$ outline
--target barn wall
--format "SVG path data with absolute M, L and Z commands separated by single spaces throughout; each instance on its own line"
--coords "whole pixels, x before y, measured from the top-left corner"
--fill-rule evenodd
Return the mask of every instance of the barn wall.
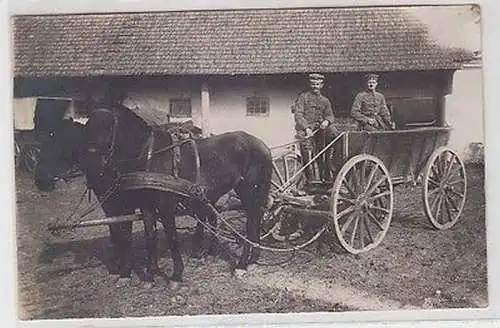
M 192 102 L 192 119 L 197 126 L 201 126 L 201 88 L 204 82 L 208 84 L 210 99 L 210 116 L 208 122 L 210 132 L 215 134 L 237 130 L 244 130 L 259 137 L 271 147 L 289 142 L 294 138 L 294 122 L 290 106 L 300 92 L 308 87 L 304 75 L 281 76 L 246 76 L 200 77 L 193 76 L 177 77 L 160 77 L 124 78 L 115 80 L 115 84 L 127 90 L 126 105 L 136 108 L 151 120 L 161 124 L 165 122 L 169 108 L 169 98 L 174 97 L 190 97 Z M 441 92 L 443 87 L 436 83 L 436 74 L 423 72 L 399 72 L 382 74 L 378 89 L 389 99 L 393 97 L 402 97 L 435 96 Z M 332 106 L 345 114 L 349 113 L 355 94 L 364 87 L 363 74 L 359 73 L 327 74 L 327 82 L 323 92 L 334 101 Z M 471 119 L 477 120 L 477 115 L 466 111 L 461 114 L 465 107 L 470 108 L 475 105 L 466 105 L 466 101 L 456 96 L 462 94 L 461 89 L 468 89 L 465 81 L 471 78 L 457 74 L 453 95 L 448 97 L 447 105 L 449 114 L 454 112 L 455 116 L 449 117 L 450 123 L 459 131 L 463 130 L 462 124 L 471 120 L 458 121 L 457 116 L 471 115 Z M 97 99 L 102 98 L 107 83 L 103 78 L 72 80 L 60 95 L 83 99 L 89 95 Z M 269 116 L 248 116 L 246 112 L 246 96 L 267 95 L 270 101 Z M 454 131 L 452 139 L 454 145 L 463 150 L 470 139 L 478 139 L 477 132 L 471 132 L 471 138 Z M 465 97 L 469 101 L 474 101 L 469 97 Z M 460 107 L 456 111 L 453 107 Z
M 446 97 L 446 122 L 454 128 L 450 137 L 449 145 L 454 149 L 467 161 L 480 161 L 484 160 L 481 152 L 484 141 L 484 113 L 482 95 L 482 69 L 478 66 L 458 70 L 454 75 L 453 92 Z
M 270 146 L 274 146 L 286 143 L 294 139 L 294 122 L 290 108 L 292 103 L 303 86 L 303 85 L 291 83 L 285 81 L 273 80 L 261 78 L 247 80 L 213 81 L 210 85 L 210 109 L 211 113 L 209 122 L 212 133 L 220 133 L 235 130 L 244 130 L 261 138 L 264 142 Z M 269 98 L 269 116 L 248 116 L 246 112 L 246 97 L 254 95 L 267 95 Z

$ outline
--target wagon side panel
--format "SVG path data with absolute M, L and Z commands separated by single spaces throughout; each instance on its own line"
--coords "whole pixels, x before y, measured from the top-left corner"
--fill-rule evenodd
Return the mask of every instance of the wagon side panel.
M 359 154 L 370 154 L 380 159 L 388 169 L 394 182 L 396 183 L 405 181 L 409 178 L 415 178 L 420 175 L 429 157 L 433 151 L 439 147 L 447 144 L 449 138 L 450 128 L 420 128 L 418 129 L 395 131 L 359 132 L 350 132 L 346 137 L 346 151 L 342 153 L 344 162 Z

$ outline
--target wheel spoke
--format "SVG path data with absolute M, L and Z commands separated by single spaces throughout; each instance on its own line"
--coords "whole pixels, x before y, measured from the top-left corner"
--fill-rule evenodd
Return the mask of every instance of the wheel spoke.
M 465 196 L 465 193 L 461 193 L 454 190 L 451 190 L 451 192 L 457 196 L 459 196 L 462 200 Z
M 383 225 L 382 225 L 374 214 L 369 210 L 367 210 L 368 217 L 383 231 L 384 229 Z
M 352 213 L 354 211 L 354 207 L 349 207 L 345 209 L 339 213 L 337 213 L 336 219 L 339 220 L 344 216 L 347 214 Z
M 447 182 L 448 185 L 452 185 L 460 183 L 464 183 L 465 181 L 465 179 L 461 178 L 461 179 L 450 181 L 452 182 Z
M 373 166 L 371 171 L 370 172 L 368 179 L 364 192 L 367 192 L 370 185 L 377 171 L 378 166 Z
M 449 220 L 449 221 L 453 221 L 453 216 L 452 209 L 450 207 L 450 203 L 448 197 L 445 196 L 444 198 L 444 202 L 446 210 Z
M 368 219 L 365 215 L 363 218 L 365 229 L 366 227 L 366 232 L 368 233 L 368 237 L 370 240 L 370 244 L 372 244 L 374 243 L 374 239 L 370 229 L 369 228 L 368 223 Z
M 276 182 L 272 180 L 271 179 L 271 184 L 278 189 L 280 188 L 280 185 Z
M 447 177 L 450 173 L 452 169 L 454 162 L 455 156 L 454 154 L 450 154 L 452 155 L 451 159 L 450 159 L 446 169 L 445 172 L 444 176 Z
M 276 164 L 276 161 L 271 162 L 273 163 L 273 169 L 275 172 L 278 178 L 280 185 L 283 185 L 285 182 L 282 176 L 280 171 L 279 170 L 279 169 Z
M 345 187 L 351 195 L 351 196 L 355 198 L 357 197 L 355 193 L 349 184 L 349 181 L 346 179 L 344 179 L 341 185 Z
M 340 201 L 342 201 L 350 204 L 353 205 L 355 204 L 355 200 L 341 196 L 339 196 L 338 199 Z
M 357 215 L 356 213 L 352 213 L 347 220 L 343 225 L 341 231 L 342 235 L 345 234 L 345 233 L 350 225 L 351 225 L 352 221 L 357 217 Z
M 441 210 L 442 204 L 442 198 L 443 198 L 440 194 L 439 198 L 438 203 L 436 210 L 435 219 L 437 221 L 439 221 L 439 215 Z
M 439 192 L 440 189 L 439 188 L 435 188 L 433 189 L 432 189 L 428 191 L 429 195 L 433 194 L 437 192 Z
M 365 246 L 364 242 L 365 234 L 365 230 L 366 228 L 364 224 L 364 220 L 362 216 L 360 217 L 359 218 L 359 228 L 360 234 L 361 248 L 362 250 Z
M 384 212 L 384 213 L 388 214 L 391 212 L 388 209 L 374 205 L 372 205 L 371 204 L 370 209 L 372 209 Z
M 384 177 L 383 175 L 366 193 L 369 195 L 370 195 L 383 183 L 386 179 L 385 175 Z
M 359 219 L 359 215 L 356 215 L 356 219 L 355 221 L 353 230 L 351 236 L 350 245 L 353 246 L 354 246 L 354 240 L 358 229 Z
M 361 188 L 359 178 L 359 173 L 355 166 L 354 165 L 351 172 L 352 181 L 355 193 L 361 193 Z
M 365 159 L 362 163 L 360 177 L 360 181 L 361 189 L 359 189 L 364 191 L 366 187 L 365 183 L 366 177 L 366 168 L 367 162 Z
M 371 202 L 377 199 L 387 196 L 391 194 L 390 190 L 388 190 L 386 191 L 381 193 L 374 196 L 372 196 L 366 200 L 369 202 Z
M 438 166 L 438 164 L 436 163 L 432 165 L 431 169 L 431 173 L 435 174 L 433 176 L 437 178 L 440 176 L 440 175 L 437 169 L 436 169 Z M 429 179 L 430 181 L 430 176 Z
M 286 181 L 288 181 L 292 175 L 290 174 L 288 166 L 288 162 L 286 157 L 283 158 L 284 166 L 284 176 Z
M 429 183 L 430 183 L 436 186 L 439 186 L 439 182 L 429 177 L 428 179 Z
M 431 204 L 430 205 L 430 210 L 433 211 L 434 207 L 439 199 L 439 195 L 440 196 L 439 194 L 437 197 L 433 199 Z

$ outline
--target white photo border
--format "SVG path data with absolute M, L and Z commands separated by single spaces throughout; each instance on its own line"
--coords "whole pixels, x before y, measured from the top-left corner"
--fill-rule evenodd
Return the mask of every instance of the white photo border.
M 488 309 L 458 310 L 442 310 L 351 312 L 331 313 L 223 315 L 121 319 L 97 319 L 17 322 L 20 326 L 53 327 L 67 326 L 86 327 L 189 326 L 203 327 L 212 326 L 241 326 L 245 325 L 260 326 L 269 325 L 287 327 L 314 327 L 330 325 L 335 322 L 336 327 L 378 327 L 382 325 L 386 327 L 487 327 L 500 326 L 500 322 L 486 319 L 500 319 L 500 268 L 495 251 L 500 249 L 500 221 L 496 217 L 500 210 L 500 202 L 494 202 L 500 194 L 500 171 L 496 169 L 499 165 L 500 143 L 495 142 L 496 124 L 500 122 L 498 88 L 500 84 L 498 33 L 500 29 L 500 1 L 495 0 L 471 1 L 374 1 L 280 0 L 254 0 L 250 2 L 222 0 L 187 0 L 183 1 L 137 0 L 109 1 L 96 0 L 74 1 L 62 0 L 14 0 L 10 1 L 0 1 L 1 28 L 0 39 L 5 49 L 0 55 L 0 64 L 2 83 L 0 88 L 4 114 L 8 114 L 1 122 L 0 132 L 4 134 L 0 140 L 2 167 L 0 179 L 3 183 L 0 207 L 4 210 L 0 230 L 3 234 L 0 248 L 4 262 L 2 270 L 3 291 L 0 298 L 1 322 L 15 322 L 17 309 L 15 206 L 12 148 L 12 47 L 9 17 L 15 14 L 80 13 L 89 12 L 118 12 L 172 10 L 242 8 L 319 7 L 373 5 L 461 5 L 476 3 L 481 6 L 481 15 L 483 51 L 485 156 L 486 180 L 486 209 L 488 256 L 488 285 L 489 305 Z

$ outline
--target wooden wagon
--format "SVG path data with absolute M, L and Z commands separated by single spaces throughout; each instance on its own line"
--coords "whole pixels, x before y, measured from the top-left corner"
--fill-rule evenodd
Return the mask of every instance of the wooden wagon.
M 457 222 L 465 203 L 467 185 L 465 167 L 458 155 L 446 146 L 452 128 L 444 126 L 410 127 L 398 130 L 369 132 L 348 130 L 341 133 L 313 157 L 309 163 L 303 164 L 295 144 L 291 143 L 274 158 L 274 170 L 270 200 L 262 225 L 261 243 L 252 245 L 271 251 L 291 251 L 306 247 L 326 232 L 334 233 L 345 250 L 354 254 L 368 251 L 381 243 L 389 228 L 393 214 L 394 204 L 394 187 L 401 183 L 421 184 L 425 212 L 433 226 L 440 230 L 450 228 Z M 162 174 L 147 172 L 134 172 L 122 175 L 118 185 L 122 190 L 153 189 L 203 201 L 203 194 L 197 186 L 185 180 Z M 336 168 L 333 183 L 324 188 L 311 189 L 311 184 L 304 181 L 304 170 L 311 165 L 330 148 L 334 150 L 332 160 Z M 217 215 L 222 223 L 217 230 L 209 230 L 213 233 L 240 241 L 250 242 L 232 224 L 224 214 L 225 210 L 238 210 L 238 199 L 231 202 L 228 196 L 225 203 L 219 207 L 206 203 L 207 207 Z M 92 221 L 67 222 L 63 224 L 50 224 L 49 230 L 107 224 L 122 220 L 137 220 L 138 217 L 110 218 Z
M 447 229 L 452 227 L 458 220 L 465 204 L 467 185 L 465 167 L 456 152 L 446 146 L 451 132 L 450 127 L 418 127 L 411 129 L 369 132 L 365 131 L 344 131 L 312 159 L 309 165 L 331 147 L 335 149 L 332 161 L 338 166 L 332 186 L 328 191 L 328 197 L 319 198 L 307 188 L 304 178 L 300 155 L 297 151 L 290 151 L 275 160 L 274 203 L 271 218 L 278 222 L 272 229 L 280 229 L 290 217 L 282 213 L 291 212 L 300 213 L 304 218 L 311 214 L 324 214 L 327 218 L 319 227 L 319 234 L 331 227 L 341 244 L 348 252 L 356 254 L 372 249 L 381 243 L 390 226 L 394 207 L 394 187 L 402 183 L 420 184 L 424 208 L 427 217 L 436 229 Z M 296 230 L 291 233 L 297 235 Z

